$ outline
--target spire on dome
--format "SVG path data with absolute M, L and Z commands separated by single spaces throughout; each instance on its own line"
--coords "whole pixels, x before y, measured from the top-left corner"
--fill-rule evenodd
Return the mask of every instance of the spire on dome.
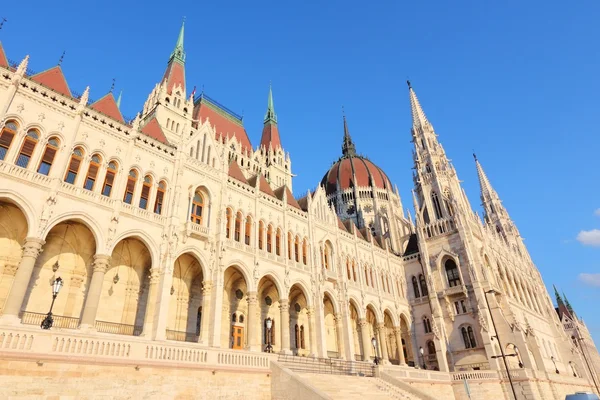
M 356 156 L 356 149 L 349 132 L 348 126 L 346 118 L 345 113 L 343 113 L 343 118 L 344 136 L 343 140 L 342 151 L 343 157 L 349 157 Z
M 185 20 L 184 18 L 175 47 L 169 58 L 168 65 L 163 78 L 164 83 L 166 80 L 167 87 L 167 91 L 170 95 L 174 86 L 181 86 L 184 98 L 185 96 L 185 65 L 184 36 L 184 28 Z
M 426 126 L 430 125 L 417 97 L 411 85 L 410 81 L 407 81 L 408 86 L 409 90 L 409 97 L 410 101 L 412 118 L 413 128 L 423 128 Z
M 270 84 L 269 90 L 267 111 L 265 115 L 264 124 L 261 140 L 261 146 L 264 146 L 267 151 L 270 147 L 274 150 L 278 148 L 282 149 L 281 141 L 278 130 L 277 121 L 277 117 L 274 110 L 274 104 L 273 99 L 272 88 Z

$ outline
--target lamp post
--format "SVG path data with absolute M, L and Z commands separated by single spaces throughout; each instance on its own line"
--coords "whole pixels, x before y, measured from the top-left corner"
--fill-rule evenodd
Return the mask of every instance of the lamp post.
M 52 311 L 55 300 L 63 285 L 63 281 L 61 277 L 57 277 L 53 283 L 52 288 L 52 300 L 50 309 L 47 315 L 40 325 L 42 329 L 49 329 L 52 327 L 53 323 Z
M 576 320 L 574 325 L 577 334 L 577 338 L 576 339 L 579 343 L 579 347 L 580 349 L 589 372 L 591 378 L 596 388 L 597 393 L 600 393 L 600 389 L 598 384 L 596 380 L 596 376 L 590 365 L 586 356 L 586 354 L 583 341 L 584 340 L 582 336 L 578 325 L 579 321 L 577 320 Z
M 518 364 L 520 368 L 524 368 L 524 365 L 522 361 L 521 356 L 519 352 L 518 347 L 515 345 L 513 345 L 515 353 L 514 355 L 517 356 L 518 360 Z M 510 356 L 512 355 L 508 355 L 506 356 Z
M 265 350 L 267 353 L 271 353 L 272 351 L 271 339 L 271 335 L 272 323 L 273 321 L 270 317 L 266 319 L 267 339 L 267 345 L 265 349 Z
M 555 372 L 558 374 L 560 374 L 560 372 L 557 367 L 556 365 L 555 358 L 554 356 L 551 356 L 551 360 L 553 363 L 555 368 Z
M 378 353 L 377 345 L 377 341 L 375 337 L 373 337 L 371 341 L 373 348 L 374 346 L 375 353 L 374 364 L 377 365 L 379 364 Z
M 422 363 L 423 369 L 427 369 L 427 368 L 424 357 L 424 351 L 423 347 L 419 347 L 419 352 L 422 359 Z
M 484 296 L 486 303 L 494 329 L 495 335 L 491 338 L 495 337 L 498 341 L 499 349 L 500 347 L 501 356 L 494 356 L 491 358 L 496 358 L 501 357 L 507 372 L 507 376 L 510 384 L 513 395 L 515 400 L 518 400 L 510 372 L 506 359 L 506 355 L 504 353 L 503 347 L 499 338 L 498 330 L 497 330 L 491 309 L 488 301 L 487 294 L 493 293 L 495 295 L 496 291 L 492 289 L 484 292 Z

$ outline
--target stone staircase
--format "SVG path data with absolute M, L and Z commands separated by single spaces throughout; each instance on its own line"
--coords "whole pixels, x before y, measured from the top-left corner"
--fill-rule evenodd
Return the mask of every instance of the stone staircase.
M 333 399 L 348 400 L 356 399 L 367 400 L 385 400 L 389 399 L 408 400 L 419 400 L 419 398 L 397 387 L 386 382 L 379 378 L 342 375 L 320 374 L 302 372 L 297 374 L 302 378 L 321 391 Z

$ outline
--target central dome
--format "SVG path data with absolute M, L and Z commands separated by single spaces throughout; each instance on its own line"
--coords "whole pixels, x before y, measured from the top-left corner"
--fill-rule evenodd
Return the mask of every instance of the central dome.
M 366 158 L 356 154 L 355 146 L 350 136 L 345 116 L 344 117 L 344 140 L 342 148 L 342 157 L 330 168 L 321 181 L 321 184 L 325 189 L 328 196 L 339 190 L 342 191 L 354 187 L 371 187 L 379 189 L 391 189 L 392 187 L 386 174 L 372 162 Z

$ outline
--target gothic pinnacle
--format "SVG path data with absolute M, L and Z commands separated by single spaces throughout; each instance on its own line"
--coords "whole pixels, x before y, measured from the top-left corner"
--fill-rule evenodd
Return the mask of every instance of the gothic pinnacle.
M 274 121 L 272 122 L 277 123 L 277 117 L 275 113 L 274 106 L 273 96 L 272 91 L 272 86 L 270 82 L 269 90 L 267 111 L 265 115 L 265 123 L 269 121 Z
M 412 118 L 413 128 L 423 128 L 426 126 L 430 125 L 417 97 L 415 92 L 410 83 L 410 81 L 407 81 L 409 89 L 409 97 L 410 101 Z
M 343 119 L 344 135 L 342 149 L 342 153 L 344 157 L 350 157 L 356 155 L 356 149 L 350 135 L 346 118 L 345 113 L 343 113 Z

